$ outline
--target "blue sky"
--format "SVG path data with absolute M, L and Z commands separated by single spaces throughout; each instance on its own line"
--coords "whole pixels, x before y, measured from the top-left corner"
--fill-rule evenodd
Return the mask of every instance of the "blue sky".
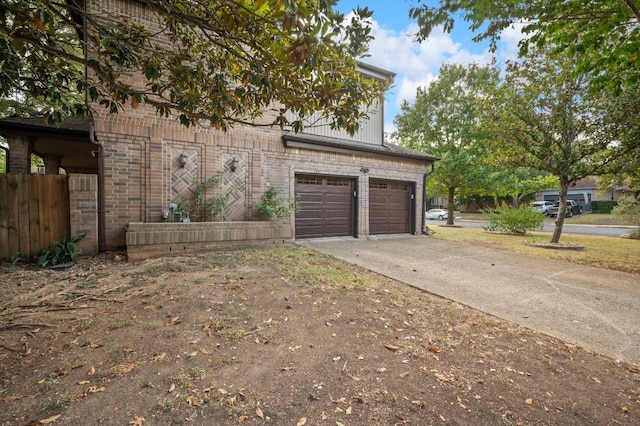
M 426 87 L 437 76 L 439 68 L 445 63 L 467 64 L 474 62 L 484 65 L 490 63 L 493 56 L 488 50 L 488 43 L 478 44 L 471 41 L 473 34 L 467 30 L 467 23 L 461 20 L 456 21 L 453 33 L 447 34 L 437 30 L 425 41 L 419 44 L 415 42 L 413 36 L 417 29 L 416 23 L 410 19 L 408 14 L 412 0 L 339 0 L 336 9 L 347 16 L 356 6 L 367 7 L 373 11 L 372 24 L 372 34 L 375 38 L 370 45 L 370 57 L 363 58 L 364 62 L 397 73 L 394 85 L 387 93 L 385 105 L 385 132 L 393 132 L 393 119 L 400 111 L 399 107 L 403 101 L 413 102 L 417 87 Z M 500 65 L 506 58 L 516 58 L 517 44 L 521 36 L 516 29 L 503 31 L 502 39 L 495 57 Z M 437 0 L 428 3 L 437 4 Z

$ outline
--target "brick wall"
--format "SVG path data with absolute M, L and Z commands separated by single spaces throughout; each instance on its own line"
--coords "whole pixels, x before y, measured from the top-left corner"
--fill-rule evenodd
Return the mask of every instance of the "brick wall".
M 126 234 L 127 246 L 127 256 L 129 261 L 137 261 L 152 257 L 178 255 L 217 250 L 232 250 L 253 247 L 270 247 L 291 245 L 293 241 L 292 227 L 286 222 L 226 222 L 222 223 L 165 223 L 161 224 L 133 223 L 128 225 Z
M 85 238 L 77 245 L 77 254 L 96 254 L 98 251 L 98 218 L 97 175 L 93 174 L 70 174 L 68 179 L 69 185 L 70 218 L 71 236 L 75 236 L 79 234 L 86 233 Z
M 30 162 L 33 143 L 29 137 L 17 135 L 10 135 L 7 139 L 9 147 L 9 161 L 7 171 L 11 173 L 24 173 L 29 174 L 31 171 L 31 167 Z
M 105 194 L 105 234 L 107 248 L 124 247 L 127 243 L 126 227 L 132 223 L 160 223 L 171 202 L 177 203 L 192 196 L 196 184 L 226 169 L 223 183 L 220 189 L 237 188 L 225 212 L 225 220 L 250 221 L 259 219 L 253 200 L 259 200 L 270 187 L 275 187 L 282 196 L 294 197 L 295 177 L 296 173 L 348 176 L 358 179 L 358 235 L 368 235 L 368 179 L 373 178 L 405 181 L 416 183 L 416 218 L 421 218 L 422 198 L 422 177 L 428 166 L 425 162 L 348 152 L 331 152 L 283 147 L 280 129 L 238 125 L 227 133 L 204 127 L 184 127 L 173 117 L 159 117 L 153 109 L 141 104 L 136 110 L 128 106 L 117 115 L 110 115 L 102 106 L 96 105 L 94 118 L 97 141 L 103 146 Z M 91 6 L 105 13 L 136 13 L 135 20 L 153 29 L 156 23 L 147 13 L 147 9 L 140 3 L 110 0 L 90 2 Z M 238 159 L 238 168 L 234 173 L 226 170 L 233 158 Z M 188 157 L 184 168 L 179 163 L 179 156 L 184 153 Z M 142 84 L 142 79 L 130 74 L 132 84 Z M 359 171 L 362 166 L 370 168 L 367 175 Z M 292 217 L 290 225 L 293 230 L 294 221 Z M 421 225 L 418 219 L 416 229 Z

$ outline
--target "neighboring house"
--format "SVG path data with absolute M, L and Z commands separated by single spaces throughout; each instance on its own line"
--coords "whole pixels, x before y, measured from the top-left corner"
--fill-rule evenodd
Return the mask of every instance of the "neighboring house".
M 592 201 L 614 200 L 624 196 L 624 191 L 620 190 L 608 191 L 601 191 L 597 189 L 597 179 L 592 177 L 581 179 L 568 188 L 567 199 L 577 201 L 582 208 L 584 212 L 588 212 L 592 211 Z M 559 190 L 544 190 L 539 192 L 536 198 L 542 201 L 550 201 L 556 203 L 559 199 Z
M 8 139 L 12 164 L 25 161 L 15 159 L 30 150 L 60 158 L 45 158 L 45 165 L 51 173 L 60 166 L 71 176 L 77 172 L 96 176 L 97 192 L 95 199 L 98 224 L 95 231 L 100 249 L 125 248 L 132 224 L 165 222 L 170 205 L 192 197 L 198 183 L 220 172 L 224 172 L 220 190 L 234 188 L 225 212 L 225 220 L 238 230 L 261 218 L 254 204 L 272 187 L 287 199 L 299 198 L 301 211 L 286 224 L 288 239 L 340 236 L 364 237 L 383 234 L 420 234 L 424 219 L 424 178 L 437 158 L 384 142 L 383 99 L 370 114 L 371 118 L 354 137 L 323 127 L 310 128 L 301 133 L 282 132 L 279 128 L 261 128 L 239 125 L 225 133 L 214 128 L 182 126 L 177 119 L 158 116 L 153 108 L 142 106 L 112 114 L 97 106 L 92 121 L 83 121 L 82 134 L 73 133 L 74 139 L 54 138 L 53 134 L 65 134 L 67 123 L 59 129 L 44 129 L 37 123 L 28 131 L 28 120 L 20 121 L 20 131 L 16 131 L 11 118 L 0 121 L 0 133 Z M 373 78 L 392 79 L 394 74 L 362 63 L 360 71 Z M 149 244 L 158 244 L 162 236 L 145 236 Z M 170 237 L 174 243 L 173 250 L 184 241 Z M 206 243 L 202 248 L 218 246 Z

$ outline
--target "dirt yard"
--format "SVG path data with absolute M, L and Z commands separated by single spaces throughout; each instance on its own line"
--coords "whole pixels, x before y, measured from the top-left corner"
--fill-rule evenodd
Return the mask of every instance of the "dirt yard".
M 57 272 L 4 265 L 0 274 L 0 425 L 9 425 L 265 425 L 621 425 L 640 425 L 640 370 L 415 289 L 370 272 L 302 248 L 257 250 L 149 260 L 135 264 L 126 262 L 122 254 L 108 253 L 92 259 L 82 259 L 72 269 Z

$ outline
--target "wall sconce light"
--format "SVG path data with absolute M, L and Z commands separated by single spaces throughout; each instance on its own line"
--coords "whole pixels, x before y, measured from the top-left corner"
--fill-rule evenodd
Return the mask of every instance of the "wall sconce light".
M 238 162 L 239 162 L 237 158 L 233 157 L 230 164 L 230 168 L 231 172 L 235 172 L 236 171 L 238 166 Z
M 187 153 L 182 153 L 179 157 L 179 163 L 181 168 L 183 168 L 187 165 L 186 164 L 188 158 L 186 154 Z
M 367 173 L 369 172 L 369 168 L 365 167 L 361 167 L 360 170 L 363 173 Z

